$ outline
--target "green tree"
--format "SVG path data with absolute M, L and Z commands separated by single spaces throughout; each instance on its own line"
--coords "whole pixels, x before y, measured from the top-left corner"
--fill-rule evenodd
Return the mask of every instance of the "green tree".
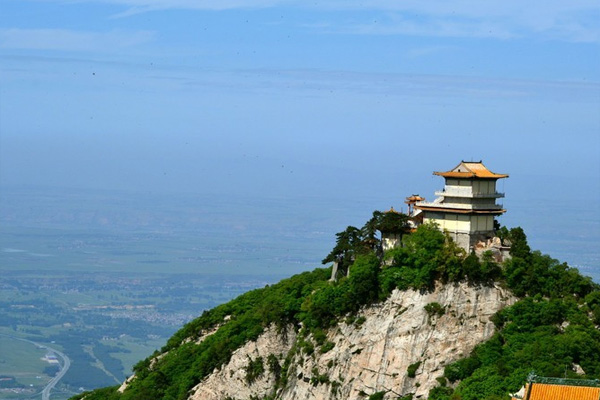
M 481 283 L 485 283 L 490 284 L 502 277 L 502 270 L 499 265 L 495 260 L 491 251 L 487 251 L 482 254 L 481 263 Z
M 415 269 L 414 285 L 415 289 L 432 289 L 436 278 L 439 272 L 439 266 L 442 261 L 442 251 L 446 241 L 446 236 L 432 222 L 419 226 L 415 232 L 405 237 L 403 249 L 405 253 L 400 253 L 401 257 L 399 261 L 410 268 Z
M 337 262 L 340 271 L 347 271 L 358 255 L 366 254 L 372 251 L 375 245 L 371 240 L 363 236 L 363 231 L 353 226 L 348 226 L 345 230 L 336 234 L 336 244 L 330 253 L 322 261 L 323 265 L 330 262 Z
M 387 232 L 397 234 L 405 234 L 410 231 L 409 216 L 403 213 L 392 211 L 385 212 L 375 211 L 373 215 L 374 224 L 376 229 L 381 232 Z
M 349 280 L 350 290 L 354 298 L 353 301 L 353 308 L 357 310 L 360 305 L 369 304 L 377 300 L 379 288 L 378 278 L 380 267 L 379 259 L 373 254 L 359 256 L 352 266 L 350 272 Z
M 528 244 L 526 235 L 521 227 L 516 227 L 511 229 L 510 230 L 508 236 L 511 244 L 510 253 L 511 256 L 521 258 L 528 261 L 531 251 L 531 250 Z
M 323 265 L 332 262 L 342 263 L 346 262 L 349 264 L 354 257 L 356 248 L 362 240 L 361 231 L 357 228 L 353 226 L 348 226 L 345 230 L 336 234 L 336 244 L 332 250 L 322 261 Z
M 439 276 L 442 282 L 457 282 L 463 280 L 465 277 L 464 261 L 466 256 L 465 250 L 456 244 L 446 232 L 445 237 L 445 241 L 438 258 L 439 266 L 438 265 Z

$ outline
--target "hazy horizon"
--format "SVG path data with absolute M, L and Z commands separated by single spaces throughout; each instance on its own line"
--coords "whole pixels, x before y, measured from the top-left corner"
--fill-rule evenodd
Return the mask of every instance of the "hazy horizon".
M 511 174 L 502 184 L 508 213 L 500 219 L 505 225 L 532 225 L 534 235 L 559 237 L 561 223 L 568 236 L 576 235 L 578 224 L 589 239 L 600 236 L 600 21 L 597 4 L 585 0 L 544 2 L 543 7 L 525 6 L 515 1 L 492 4 L 472 2 L 329 2 L 309 4 L 294 1 L 204 2 L 181 0 L 5 0 L 0 15 L 0 195 L 16 187 L 33 187 L 42 192 L 69 188 L 79 190 L 121 191 L 169 198 L 185 194 L 208 194 L 216 198 L 309 199 L 295 204 L 305 214 L 323 199 L 351 209 L 354 201 L 378 210 L 401 206 L 404 197 L 416 192 L 430 199 L 444 183 L 431 172 L 450 169 L 462 160 L 482 160 L 493 171 Z M 259 215 L 269 215 L 267 203 Z M 341 227 L 331 226 L 331 237 Z

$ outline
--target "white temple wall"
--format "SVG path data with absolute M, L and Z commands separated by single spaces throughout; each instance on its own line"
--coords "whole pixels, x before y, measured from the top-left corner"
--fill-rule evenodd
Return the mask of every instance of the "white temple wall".
M 451 238 L 461 247 L 470 252 L 472 246 L 479 241 L 484 241 L 488 238 L 494 236 L 493 225 L 494 215 L 472 215 L 445 213 L 428 212 L 423 222 L 433 221 L 438 224 L 440 230 L 448 232 Z
M 470 186 L 473 194 L 496 194 L 496 180 L 469 180 L 447 179 L 445 185 L 445 190 L 449 192 L 453 190 L 464 190 Z
M 494 194 L 496 191 L 496 181 L 494 180 L 474 180 L 472 185 L 473 189 L 473 193 L 478 194 Z
M 494 227 L 493 226 L 494 217 L 491 215 L 471 215 L 471 228 L 470 232 L 493 232 Z
M 467 215 L 447 214 L 439 213 L 434 214 L 436 215 L 427 215 L 423 222 L 432 221 L 438 224 L 440 230 L 446 230 L 450 232 L 458 232 L 469 233 L 471 230 L 471 221 Z
M 482 206 L 480 205 L 491 206 L 497 205 L 494 198 L 472 198 L 444 196 L 444 204 L 448 204 L 450 206 L 453 204 L 459 204 L 463 205 L 467 204 Z

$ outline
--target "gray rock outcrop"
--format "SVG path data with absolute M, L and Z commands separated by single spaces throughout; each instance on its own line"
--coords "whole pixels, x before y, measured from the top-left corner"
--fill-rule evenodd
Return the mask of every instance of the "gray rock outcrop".
M 415 399 L 425 399 L 430 389 L 438 385 L 436 378 L 443 376 L 444 366 L 469 354 L 476 345 L 490 338 L 494 332 L 494 326 L 490 319 L 493 314 L 517 300 L 504 289 L 499 287 L 474 287 L 464 284 L 440 286 L 433 292 L 395 291 L 385 302 L 363 308 L 353 322 L 342 321 L 328 331 L 327 339 L 334 347 L 322 354 L 317 345 L 311 355 L 297 349 L 298 337 L 292 326 L 279 331 L 273 327 L 269 328 L 254 342 L 248 343 L 234 353 L 228 364 L 214 371 L 192 390 L 191 400 L 222 400 L 227 399 L 246 400 L 273 395 L 280 400 L 361 399 L 376 392 L 385 392 L 384 399 L 394 399 L 412 393 Z M 276 373 L 267 365 L 269 356 L 282 366 L 288 353 L 291 357 L 285 386 L 276 388 Z M 251 362 L 263 362 L 264 371 L 252 379 L 248 380 L 248 369 Z

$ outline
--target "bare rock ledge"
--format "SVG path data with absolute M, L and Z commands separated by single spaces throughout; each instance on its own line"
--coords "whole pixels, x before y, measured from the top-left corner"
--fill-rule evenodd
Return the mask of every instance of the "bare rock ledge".
M 384 302 L 362 309 L 358 316 L 365 318 L 361 325 L 341 323 L 328 331 L 327 339 L 335 344 L 333 349 L 321 355 L 317 347 L 312 355 L 298 353 L 293 357 L 287 385 L 277 391 L 276 398 L 281 400 L 360 399 L 377 392 L 386 391 L 384 399 L 394 399 L 412 392 L 415 399 L 425 399 L 430 389 L 438 385 L 436 378 L 441 377 L 445 365 L 469 354 L 476 345 L 490 338 L 494 332 L 494 326 L 490 319 L 493 314 L 517 300 L 507 291 L 499 287 L 474 287 L 463 284 L 439 286 L 431 294 L 414 291 L 396 291 Z M 269 355 L 275 355 L 281 365 L 298 338 L 291 327 L 279 332 L 271 326 L 254 342 L 248 343 L 234 353 L 229 363 L 214 371 L 192 390 L 191 400 L 222 400 L 227 399 L 248 400 L 253 396 L 260 398 L 272 394 L 275 383 L 275 374 L 266 366 Z M 246 370 L 249 360 L 264 359 L 265 372 L 250 384 L 246 381 Z M 445 308 L 443 315 L 429 315 L 424 307 L 431 303 L 438 303 Z M 408 367 L 419 363 L 413 379 L 407 375 Z

